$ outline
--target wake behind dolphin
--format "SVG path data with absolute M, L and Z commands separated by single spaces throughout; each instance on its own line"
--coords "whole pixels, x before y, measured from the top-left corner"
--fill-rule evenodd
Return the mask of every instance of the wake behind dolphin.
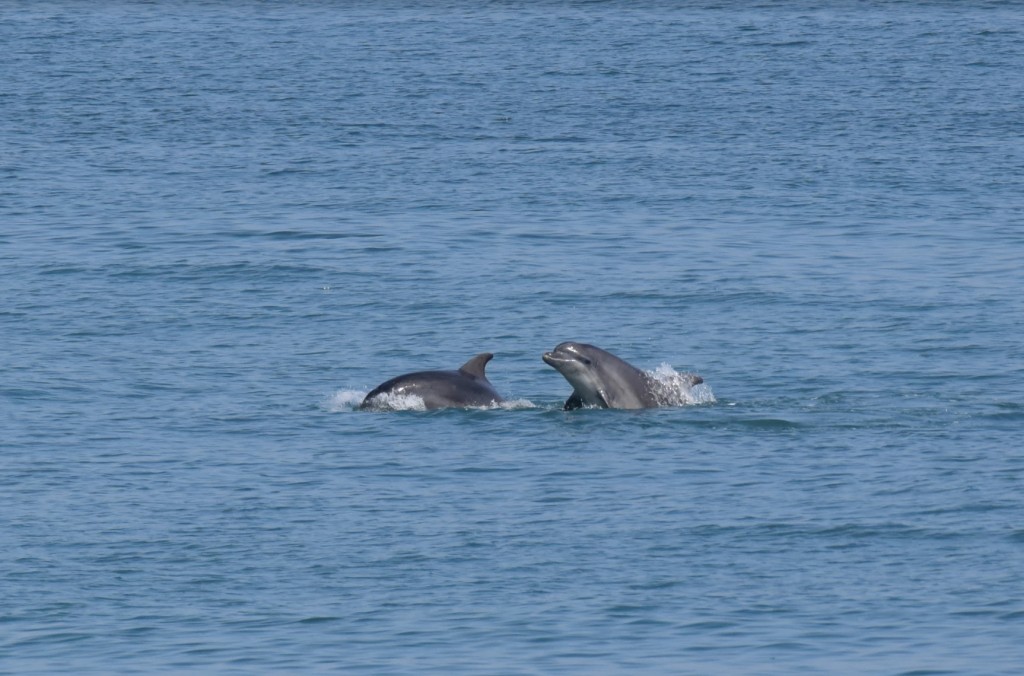
M 637 409 L 676 405 L 680 403 L 669 390 L 681 387 L 687 390 L 703 382 L 703 378 L 695 374 L 676 374 L 674 387 L 669 387 L 660 379 L 635 367 L 607 351 L 592 345 L 573 342 L 563 342 L 552 351 L 542 355 L 543 360 L 562 374 L 575 389 L 563 405 L 565 410 L 579 409 L 585 406 L 606 408 Z
M 456 371 L 426 371 L 407 374 L 393 378 L 383 383 L 367 394 L 360 405 L 360 410 L 406 408 L 405 404 L 411 399 L 415 401 L 422 400 L 424 409 L 483 407 L 498 404 L 505 401 L 486 378 L 485 366 L 494 356 L 490 353 L 481 353 L 472 358 Z

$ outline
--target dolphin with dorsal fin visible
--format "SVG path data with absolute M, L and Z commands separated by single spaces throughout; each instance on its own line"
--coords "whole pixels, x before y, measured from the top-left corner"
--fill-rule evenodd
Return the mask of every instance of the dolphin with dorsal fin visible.
M 586 407 L 629 409 L 653 408 L 665 405 L 663 397 L 659 395 L 658 384 L 653 377 L 607 351 L 592 345 L 574 342 L 562 342 L 553 351 L 542 354 L 543 361 L 560 372 L 573 387 L 574 391 L 564 404 L 565 411 Z M 703 378 L 695 374 L 686 374 L 681 377 L 687 388 L 702 383 Z
M 425 409 L 481 407 L 489 406 L 505 401 L 485 376 L 485 367 L 494 355 L 490 353 L 481 353 L 472 358 L 456 371 L 422 371 L 398 376 L 383 383 L 368 393 L 360 405 L 360 409 L 393 409 L 393 397 L 415 397 L 422 399 Z

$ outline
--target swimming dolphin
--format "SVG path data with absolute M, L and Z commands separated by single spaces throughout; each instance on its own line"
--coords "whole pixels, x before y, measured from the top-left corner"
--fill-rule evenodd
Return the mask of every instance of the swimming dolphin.
M 572 410 L 586 406 L 606 408 L 635 409 L 658 407 L 665 404 L 665 399 L 659 397 L 659 384 L 656 379 L 603 349 L 587 344 L 572 342 L 562 342 L 553 351 L 542 354 L 543 361 L 558 370 L 575 389 L 565 402 L 564 410 Z M 691 387 L 704 381 L 701 377 L 693 374 L 685 374 L 685 382 Z
M 382 395 L 411 395 L 421 398 L 427 410 L 454 407 L 472 407 L 487 406 L 504 401 L 485 376 L 485 366 L 494 356 L 490 353 L 481 353 L 472 358 L 456 371 L 428 371 L 406 374 L 386 381 L 367 394 L 359 409 L 379 408 L 387 408 L 387 401 L 374 401 Z

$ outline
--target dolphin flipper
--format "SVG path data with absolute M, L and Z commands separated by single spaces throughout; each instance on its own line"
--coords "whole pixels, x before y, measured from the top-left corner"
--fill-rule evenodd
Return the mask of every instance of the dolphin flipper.
M 574 410 L 586 407 L 586 404 L 580 395 L 574 390 L 563 406 L 563 410 Z M 608 402 L 607 394 L 602 390 L 598 390 L 598 405 L 603 408 L 612 408 Z
M 563 410 L 574 410 L 582 408 L 584 405 L 583 401 L 579 394 L 574 390 L 573 392 L 566 401 L 563 407 Z

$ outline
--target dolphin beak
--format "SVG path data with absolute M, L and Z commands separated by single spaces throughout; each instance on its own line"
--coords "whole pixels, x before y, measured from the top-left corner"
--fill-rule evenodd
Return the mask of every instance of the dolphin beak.
M 544 353 L 542 356 L 543 361 L 549 365 L 559 370 L 561 366 L 573 361 L 572 357 L 553 351 Z
M 560 370 L 562 366 L 575 362 L 580 361 L 579 357 L 570 351 L 557 349 L 545 353 L 541 356 L 544 362 L 553 367 Z

